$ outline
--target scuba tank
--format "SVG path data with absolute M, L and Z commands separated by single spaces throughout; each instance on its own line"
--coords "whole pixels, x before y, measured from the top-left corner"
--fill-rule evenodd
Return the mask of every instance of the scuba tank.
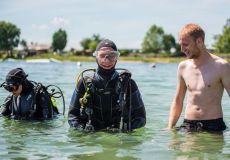
M 64 96 L 62 91 L 59 87 L 55 85 L 51 85 L 45 86 L 42 84 L 34 81 L 30 81 L 34 86 L 34 93 L 35 91 L 34 102 L 33 109 L 31 111 L 31 116 L 35 113 L 36 109 L 36 98 L 38 93 L 46 92 L 48 95 L 50 99 L 52 106 L 53 107 L 48 108 L 48 109 L 47 113 L 44 113 L 46 118 L 49 117 L 53 118 L 53 115 L 58 114 L 59 114 L 59 109 L 58 111 L 57 103 L 56 99 L 61 98 L 62 98 L 63 108 L 63 116 L 65 113 L 65 103 Z

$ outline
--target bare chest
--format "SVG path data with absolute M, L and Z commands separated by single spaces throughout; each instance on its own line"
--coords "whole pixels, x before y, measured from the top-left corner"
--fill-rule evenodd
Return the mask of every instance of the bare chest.
M 190 67 L 185 70 L 184 69 L 183 77 L 185 81 L 187 87 L 189 91 L 200 91 L 208 89 L 214 89 L 220 87 L 221 83 L 220 77 L 218 71 L 214 68 L 201 68 L 199 69 Z

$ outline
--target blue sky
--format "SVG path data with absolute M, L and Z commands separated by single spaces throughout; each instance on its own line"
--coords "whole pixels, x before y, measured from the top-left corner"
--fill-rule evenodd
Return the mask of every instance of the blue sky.
M 221 33 L 227 19 L 230 18 L 230 0 L 0 0 L 0 21 L 8 21 L 17 25 L 21 30 L 21 38 L 25 39 L 28 42 L 37 42 L 43 44 L 50 44 L 52 41 L 52 36 L 54 32 L 61 28 L 67 31 L 68 37 L 68 43 L 66 49 L 68 49 L 72 47 L 80 49 L 80 41 L 84 38 L 90 37 L 94 34 L 100 34 L 101 37 L 112 39 L 117 44 L 118 48 L 141 48 L 141 44 L 146 33 L 151 25 L 155 24 L 163 28 L 166 33 L 171 34 L 177 38 L 178 33 L 182 26 L 188 23 L 197 23 L 206 31 L 206 45 L 210 48 L 214 42 L 213 36 Z

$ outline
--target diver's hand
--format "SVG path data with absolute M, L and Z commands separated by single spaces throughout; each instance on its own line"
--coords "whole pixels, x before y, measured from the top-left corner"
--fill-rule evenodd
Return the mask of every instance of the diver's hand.
M 84 130 L 86 132 L 93 132 L 94 130 L 94 128 L 92 124 L 87 123 Z
M 76 120 L 68 120 L 69 125 L 74 128 L 80 131 L 83 131 L 84 129 L 83 125 L 79 124 Z
M 131 129 L 135 129 L 140 128 L 144 126 L 146 122 L 145 118 L 139 117 L 135 118 L 133 121 L 132 119 Z

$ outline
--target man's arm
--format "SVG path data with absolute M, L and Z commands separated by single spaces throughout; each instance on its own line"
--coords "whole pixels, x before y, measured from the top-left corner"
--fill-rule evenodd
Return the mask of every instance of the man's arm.
M 182 72 L 184 67 L 183 68 L 183 64 L 179 64 L 178 71 L 177 75 L 178 79 L 177 85 L 176 94 L 171 105 L 170 114 L 169 116 L 168 129 L 172 129 L 176 124 L 179 118 L 182 111 L 183 106 L 183 102 L 185 95 L 187 89 L 186 86 L 185 82 L 182 76 Z
M 221 78 L 223 85 L 227 92 L 230 97 L 230 66 L 227 62 L 223 62 L 223 64 L 221 68 Z

